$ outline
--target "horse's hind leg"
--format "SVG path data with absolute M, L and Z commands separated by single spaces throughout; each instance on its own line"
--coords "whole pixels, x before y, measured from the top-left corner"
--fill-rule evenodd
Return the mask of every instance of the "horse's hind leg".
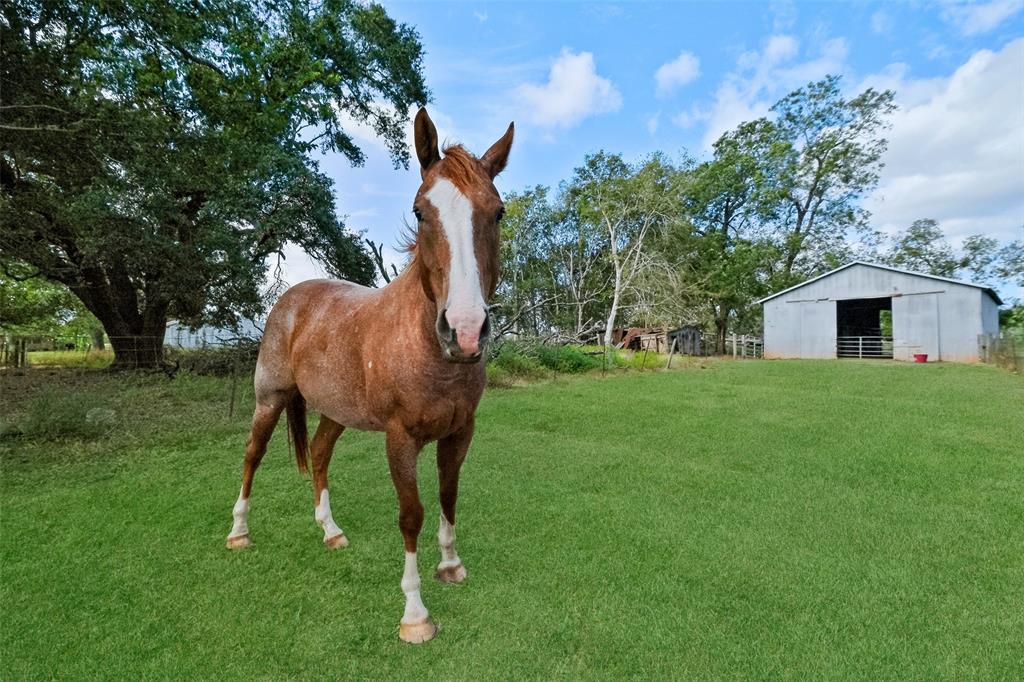
M 324 530 L 324 543 L 328 548 L 335 549 L 347 546 L 348 541 L 343 531 L 334 521 L 331 512 L 327 481 L 327 474 L 335 443 L 344 430 L 343 426 L 321 415 L 318 427 L 310 446 L 313 469 L 313 484 L 315 511 L 315 520 Z
M 254 475 L 266 451 L 268 443 L 280 415 L 287 403 L 287 396 L 276 393 L 257 403 L 254 413 L 251 430 L 246 446 L 240 494 L 233 508 L 233 525 L 226 542 L 227 549 L 241 549 L 251 545 L 248 526 L 249 500 Z

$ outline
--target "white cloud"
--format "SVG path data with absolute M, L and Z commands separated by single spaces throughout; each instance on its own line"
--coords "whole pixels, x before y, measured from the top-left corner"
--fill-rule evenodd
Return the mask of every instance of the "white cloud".
M 659 127 L 661 112 L 658 112 L 649 116 L 645 121 L 645 127 L 650 135 L 654 135 L 657 131 Z
M 871 26 L 872 30 L 875 34 L 884 35 L 890 33 L 894 26 L 892 17 L 884 10 L 879 10 L 871 15 Z
M 589 52 L 573 53 L 569 48 L 564 48 L 552 65 L 547 82 L 541 85 L 530 83 L 522 84 L 516 90 L 515 96 L 523 105 L 522 115 L 527 120 L 541 127 L 557 129 L 566 129 L 574 127 L 588 117 L 602 113 L 616 111 L 622 106 L 622 97 L 611 81 L 597 74 L 593 54 Z
M 742 53 L 738 58 L 736 70 L 726 76 L 715 92 L 713 104 L 708 108 L 693 107 L 689 112 L 681 112 L 672 119 L 678 126 L 689 127 L 700 121 L 707 124 L 702 146 L 708 150 L 721 134 L 743 122 L 767 115 L 773 103 L 796 88 L 830 74 L 843 73 L 849 48 L 843 38 L 826 40 L 818 48 L 817 55 L 804 61 L 797 61 L 800 51 L 800 43 L 791 35 L 772 35 L 766 40 L 762 49 Z
M 949 77 L 914 81 L 906 78 L 906 65 L 891 65 L 885 73 L 868 78 L 862 85 L 894 87 L 900 109 L 892 116 L 892 129 L 888 131 L 889 146 L 879 187 L 864 203 L 872 212 L 874 226 L 890 233 L 906 228 L 917 218 L 935 218 L 948 236 L 957 242 L 967 235 L 981 233 L 1006 242 L 1019 237 L 1024 221 L 1024 90 L 1020 75 L 1024 67 L 1024 39 L 1017 39 L 996 52 L 984 50 L 975 53 Z
M 697 79 L 700 74 L 700 61 L 698 57 L 688 51 L 682 51 L 676 59 L 660 66 L 655 73 L 655 78 L 657 85 L 657 96 L 662 97 L 668 96 L 677 89 Z
M 992 0 L 988 2 L 961 2 L 954 0 L 947 0 L 942 13 L 943 19 L 958 28 L 963 35 L 970 36 L 989 32 L 1024 8 L 1024 0 Z
M 770 11 L 773 17 L 773 31 L 777 33 L 781 31 L 789 30 L 796 24 L 797 14 L 796 8 L 792 0 L 773 0 L 769 6 Z
M 701 109 L 698 105 L 694 105 L 688 110 L 681 111 L 671 118 L 674 124 L 682 128 L 690 128 L 699 123 L 709 120 L 711 112 Z
M 474 17 L 479 21 L 477 22 L 483 23 L 488 20 L 488 12 L 482 12 L 474 10 L 472 13 Z

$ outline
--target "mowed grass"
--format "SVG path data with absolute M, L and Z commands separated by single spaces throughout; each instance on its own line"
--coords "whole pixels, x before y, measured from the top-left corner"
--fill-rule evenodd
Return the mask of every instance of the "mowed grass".
M 242 414 L 227 418 L 228 381 L 79 374 L 69 390 L 117 413 L 117 429 L 95 441 L 4 439 L 0 547 L 2 562 L 0 652 L 5 678 L 373 679 L 1020 679 L 1024 656 L 1024 380 L 990 367 L 880 363 L 751 361 L 715 363 L 667 372 L 577 377 L 487 393 L 479 412 L 477 435 L 463 474 L 457 544 L 470 576 L 463 586 L 435 582 L 437 501 L 433 448 L 420 461 L 421 492 L 428 512 L 419 552 L 425 602 L 442 629 L 436 640 L 418 647 L 397 640 L 403 554 L 381 435 L 349 432 L 339 441 L 330 475 L 333 511 L 353 544 L 333 553 L 322 546 L 309 484 L 298 475 L 280 429 L 257 476 L 250 521 L 255 546 L 238 554 L 222 549 L 238 482 L 251 388 L 242 397 Z M 31 388 L 3 385 L 5 411 L 31 404 Z

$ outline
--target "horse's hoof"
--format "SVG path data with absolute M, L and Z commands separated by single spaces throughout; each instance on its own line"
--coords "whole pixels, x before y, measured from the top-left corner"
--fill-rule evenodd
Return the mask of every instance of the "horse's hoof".
M 328 538 L 324 538 L 324 544 L 330 549 L 340 549 L 348 546 L 348 540 L 344 533 Z
M 248 534 L 245 535 L 228 537 L 226 541 L 226 548 L 230 550 L 236 550 L 250 547 L 252 543 Z
M 460 562 L 457 566 L 438 567 L 436 574 L 437 579 L 446 583 L 457 584 L 463 582 L 467 576 L 467 571 Z
M 438 631 L 437 627 L 428 617 L 422 621 L 417 623 L 400 623 L 399 637 L 403 641 L 413 644 L 418 644 L 426 642 L 434 638 Z

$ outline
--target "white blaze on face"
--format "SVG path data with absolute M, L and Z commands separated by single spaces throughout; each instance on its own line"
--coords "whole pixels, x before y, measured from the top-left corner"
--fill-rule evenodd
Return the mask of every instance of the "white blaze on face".
M 486 305 L 482 294 L 480 274 L 474 246 L 471 203 L 449 179 L 439 178 L 425 196 L 438 212 L 439 220 L 448 244 L 450 259 L 448 278 L 448 297 L 445 304 L 448 324 L 455 331 L 460 349 L 469 356 L 479 351 L 479 335 L 486 317 Z

